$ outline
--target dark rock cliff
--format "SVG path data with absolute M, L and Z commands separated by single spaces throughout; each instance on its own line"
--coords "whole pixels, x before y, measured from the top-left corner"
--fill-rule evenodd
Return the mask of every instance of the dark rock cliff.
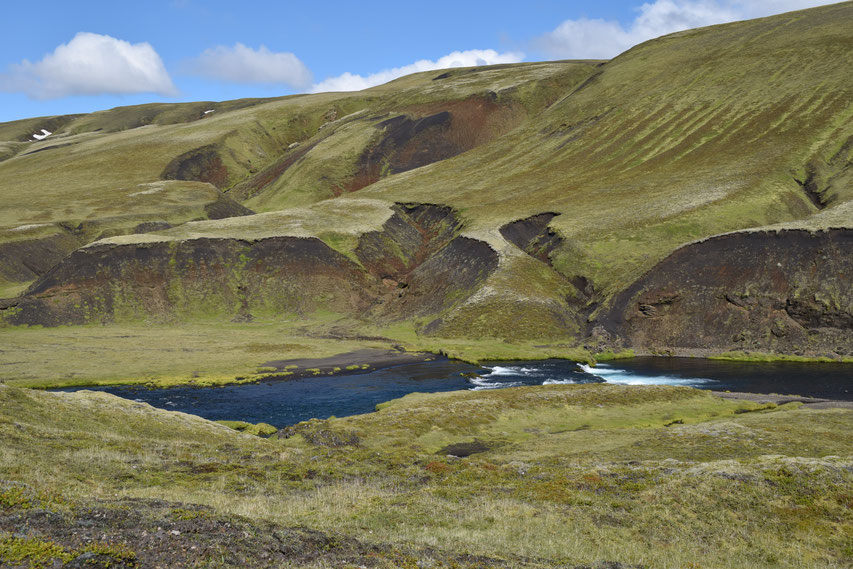
M 9 299 L 0 304 L 0 318 L 11 325 L 56 325 L 153 319 L 166 321 L 199 318 L 222 318 L 249 320 L 256 316 L 301 315 L 320 310 L 383 321 L 436 314 L 474 293 L 480 284 L 497 266 L 497 254 L 484 242 L 460 236 L 462 222 L 452 208 L 427 204 L 397 204 L 382 230 L 363 234 L 355 252 L 360 264 L 316 238 L 273 237 L 252 241 L 224 238 L 202 238 L 120 244 L 101 242 L 76 250 L 36 281 L 20 299 Z
M 629 346 L 643 350 L 678 353 L 698 350 L 723 351 L 772 351 L 805 355 L 853 355 L 853 230 L 834 229 L 815 233 L 802 230 L 763 231 L 726 234 L 680 248 L 614 299 L 612 308 L 602 321 L 605 328 Z
M 65 256 L 81 245 L 80 239 L 68 231 L 58 229 L 56 233 L 51 235 L 15 241 L 0 243 L 0 279 L 8 281 L 25 283 L 31 281 L 45 273 Z
M 7 308 L 6 321 L 13 324 L 59 325 L 153 318 L 164 320 L 195 317 L 250 319 L 255 314 L 296 314 L 320 309 L 343 312 L 356 312 L 370 305 L 370 278 L 352 261 L 315 238 L 276 237 L 250 242 L 233 239 L 197 239 L 124 245 L 96 244 L 76 251 L 36 282 L 16 304 Z
M 381 279 L 386 288 L 386 294 L 378 302 L 377 315 L 381 314 L 383 318 L 400 319 L 413 316 L 438 313 L 475 292 L 486 278 L 498 265 L 498 254 L 485 242 L 460 236 L 462 222 L 455 211 L 445 206 L 429 204 L 396 204 L 394 214 L 383 226 L 382 231 L 370 232 L 362 235 L 355 253 L 368 271 Z

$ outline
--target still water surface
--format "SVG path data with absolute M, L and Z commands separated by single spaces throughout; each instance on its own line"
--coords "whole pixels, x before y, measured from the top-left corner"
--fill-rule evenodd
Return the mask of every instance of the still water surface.
M 268 423 L 280 427 L 312 418 L 324 418 L 372 412 L 377 404 L 415 392 L 436 392 L 467 389 L 482 390 L 516 386 L 602 382 L 636 385 L 656 384 L 681 385 L 704 389 L 791 394 L 853 401 L 853 364 L 745 363 L 683 358 L 634 358 L 591 367 L 564 360 L 494 363 L 482 367 L 443 359 L 399 366 L 370 372 L 274 381 L 216 388 L 194 388 L 148 389 L 125 386 L 103 387 L 98 389 L 126 398 L 145 402 L 159 408 L 195 414 L 213 420 L 226 419 Z

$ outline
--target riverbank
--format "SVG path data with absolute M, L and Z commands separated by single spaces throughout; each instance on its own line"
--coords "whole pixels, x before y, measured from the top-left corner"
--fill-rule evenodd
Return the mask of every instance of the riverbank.
M 287 370 L 264 366 L 266 362 L 334 357 L 363 350 L 374 350 L 380 353 L 395 351 L 395 340 L 378 337 L 344 337 L 332 333 L 308 334 L 303 327 L 304 321 L 286 321 L 241 323 L 197 323 L 175 326 L 161 325 L 125 325 L 42 328 L 36 327 L 0 328 L 0 380 L 11 386 L 41 389 L 110 385 L 143 385 L 156 387 L 193 386 L 214 386 L 257 382 L 274 372 L 281 377 Z M 372 358 L 362 361 L 355 359 L 340 366 L 371 364 Z
M 262 368 L 272 370 L 267 374 L 266 379 L 292 379 L 315 376 L 374 371 L 399 365 L 427 362 L 448 358 L 428 352 L 409 352 L 400 347 L 389 349 L 366 348 L 318 358 L 299 358 L 269 361 L 262 364 Z
M 773 404 L 778 406 L 790 404 L 800 404 L 800 406 L 812 409 L 829 409 L 836 408 L 853 410 L 853 401 L 847 401 L 835 399 L 806 397 L 793 395 L 766 394 L 739 392 L 714 392 L 715 395 L 727 400 L 734 400 L 749 401 L 761 404 Z
M 627 350 L 591 354 L 582 348 L 561 344 L 533 343 L 510 344 L 494 340 L 448 339 L 419 337 L 409 326 L 362 330 L 352 323 L 342 323 L 335 314 L 312 319 L 309 333 L 305 320 L 241 323 L 201 322 L 177 325 L 151 324 L 44 328 L 34 327 L 0 328 L 0 380 L 11 386 L 44 389 L 114 385 L 143 385 L 153 387 L 195 386 L 205 387 L 258 382 L 266 379 L 340 374 L 360 370 L 375 370 L 390 365 L 421 362 L 443 357 L 473 364 L 486 361 L 527 361 L 555 359 L 591 364 L 645 356 L 643 352 Z M 690 359 L 706 358 L 765 363 L 794 360 L 805 363 L 828 363 L 826 358 L 796 358 L 780 354 L 717 354 L 704 351 L 681 355 Z M 682 359 L 658 353 L 652 355 L 661 361 Z

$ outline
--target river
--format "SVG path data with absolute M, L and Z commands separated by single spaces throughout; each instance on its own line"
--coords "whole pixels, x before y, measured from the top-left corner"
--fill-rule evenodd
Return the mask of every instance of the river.
M 113 386 L 94 388 L 123 397 L 148 403 L 159 408 L 195 414 L 213 420 L 227 419 L 269 423 L 278 427 L 313 418 L 324 418 L 372 412 L 377 404 L 415 392 L 435 392 L 468 389 L 483 390 L 517 386 L 601 382 L 637 385 L 660 384 L 689 386 L 703 389 L 790 394 L 853 401 L 853 364 L 813 363 L 744 363 L 685 358 L 632 358 L 591 367 L 564 360 L 549 360 L 518 362 L 498 362 L 480 366 L 445 359 L 402 365 L 375 371 L 262 382 L 213 388 L 191 388 L 148 389 L 130 386 Z

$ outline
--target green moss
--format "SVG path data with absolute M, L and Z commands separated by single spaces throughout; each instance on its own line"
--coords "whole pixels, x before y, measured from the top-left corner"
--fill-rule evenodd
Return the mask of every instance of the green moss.
M 12 487 L 8 488 L 0 489 L 0 508 L 5 509 L 27 509 L 31 508 L 33 504 L 32 497 L 22 487 Z
M 66 549 L 50 541 L 33 538 L 4 537 L 0 539 L 0 563 L 8 563 L 11 567 L 24 563 L 34 569 L 49 567 L 57 560 L 64 563 L 70 561 L 73 557 Z
M 789 361 L 787 362 L 812 362 L 835 363 L 853 363 L 853 357 L 836 357 L 818 356 L 814 357 L 786 354 L 759 352 L 726 352 L 709 356 L 709 359 L 729 361 L 758 362 Z
M 108 567 L 113 563 L 120 564 L 124 566 L 137 567 L 137 553 L 124 544 L 105 542 L 96 542 L 85 546 L 78 554 L 91 553 L 99 557 L 99 563 Z
M 277 433 L 278 429 L 275 427 L 266 423 L 253 424 L 243 421 L 218 420 L 216 422 L 223 425 L 240 432 L 260 437 L 267 438 Z
M 206 510 L 200 509 L 176 508 L 171 511 L 172 517 L 176 520 L 183 521 L 199 519 L 200 518 L 205 519 L 210 517 L 210 513 Z
M 617 350 L 619 351 L 607 350 L 602 352 L 594 353 L 593 356 L 595 361 L 609 361 L 623 359 L 629 359 L 635 357 L 635 351 L 630 349 Z

